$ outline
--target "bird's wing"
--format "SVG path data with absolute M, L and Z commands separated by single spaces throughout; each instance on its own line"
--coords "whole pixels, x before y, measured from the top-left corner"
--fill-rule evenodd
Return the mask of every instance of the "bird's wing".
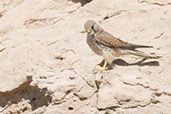
M 104 31 L 100 32 L 102 33 L 96 34 L 95 38 L 96 40 L 97 41 L 102 44 L 109 47 L 115 48 L 119 48 L 130 49 L 131 50 L 137 48 L 152 48 L 152 46 L 150 46 L 138 45 L 126 42 L 119 39 Z
M 98 34 L 97 33 L 95 37 L 96 41 L 98 41 L 100 43 L 109 47 L 116 48 L 125 48 L 130 46 L 130 44 L 119 39 L 106 32 L 102 32 Z

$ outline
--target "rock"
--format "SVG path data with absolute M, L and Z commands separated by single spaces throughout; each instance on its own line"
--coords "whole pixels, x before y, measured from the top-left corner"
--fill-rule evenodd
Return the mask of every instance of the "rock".
M 131 114 L 135 113 L 138 114 L 158 114 L 171 112 L 171 96 L 170 83 L 171 79 L 170 75 L 171 63 L 171 43 L 170 39 L 171 35 L 170 29 L 171 23 L 171 1 L 169 0 L 82 0 L 0 0 L 0 61 L 0 113 L 8 114 L 11 113 L 19 113 L 26 114 L 31 113 L 35 114 L 39 113 L 62 114 Z M 150 49 L 138 49 L 144 52 L 163 56 L 159 59 L 155 59 L 142 60 L 142 58 L 131 56 L 124 56 L 115 59 L 113 69 L 107 71 L 101 72 L 95 70 L 95 66 L 103 59 L 93 53 L 86 43 L 86 34 L 83 33 L 84 29 L 84 23 L 90 19 L 95 21 L 107 31 L 116 37 L 129 42 L 144 45 L 150 45 L 155 47 Z

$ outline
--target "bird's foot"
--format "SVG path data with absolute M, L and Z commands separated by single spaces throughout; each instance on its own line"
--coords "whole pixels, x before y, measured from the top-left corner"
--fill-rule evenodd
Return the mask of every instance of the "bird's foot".
M 100 66 L 104 65 L 105 61 L 104 59 L 98 64 L 96 65 Z
M 98 65 L 97 67 L 96 65 L 96 70 L 101 71 L 102 71 L 108 70 L 108 67 L 102 67 Z

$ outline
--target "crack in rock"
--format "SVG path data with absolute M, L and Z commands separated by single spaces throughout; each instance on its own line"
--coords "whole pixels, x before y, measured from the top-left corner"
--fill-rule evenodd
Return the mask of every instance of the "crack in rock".
M 141 104 L 135 105 L 137 106 L 125 107 L 121 109 L 134 109 L 138 107 L 143 107 L 143 108 L 148 106 L 152 104 L 156 104 L 161 103 L 159 100 L 151 99 L 149 103 L 143 105 Z
M 146 3 L 159 6 L 166 6 L 171 5 L 171 2 L 164 1 L 160 1 L 150 0 L 138 0 L 139 3 Z
M 161 37 L 161 35 L 162 37 L 165 32 L 161 32 L 158 36 L 154 37 L 154 39 L 157 39 Z
M 89 87 L 94 88 L 95 88 L 93 84 L 89 81 L 87 80 L 82 76 L 81 77 L 86 83 Z
M 5 47 L 1 49 L 0 48 L 0 52 L 2 52 L 7 48 Z
M 152 40 L 148 41 L 149 43 L 153 41 L 154 40 L 161 38 L 164 34 L 166 32 L 161 32 L 160 34 L 154 37 L 153 38 Z
M 26 26 L 26 28 L 31 28 L 29 27 L 33 28 L 42 27 L 49 25 L 48 26 L 55 24 L 60 21 L 64 19 L 62 18 L 52 17 L 54 18 L 44 18 L 34 19 L 34 18 L 27 20 L 24 22 L 24 26 Z
M 106 20 L 119 15 L 123 13 L 124 12 L 126 12 L 126 10 L 118 10 L 120 11 L 112 12 L 112 13 L 107 15 L 104 17 L 103 18 L 100 22 L 103 20 Z
M 132 84 L 128 82 L 121 80 L 120 81 L 127 85 L 132 86 L 140 86 L 146 89 L 150 89 L 152 91 L 158 91 L 160 89 L 154 89 L 149 87 L 151 86 L 144 85 L 140 83 Z
M 0 17 L 3 17 L 6 11 L 6 10 L 0 12 Z
M 72 94 L 79 98 L 79 100 L 83 101 L 89 99 L 90 98 L 97 93 L 97 91 L 93 91 L 95 92 L 91 95 L 89 96 L 80 96 L 80 95 L 76 93 Z
M 144 85 L 140 83 L 132 84 L 128 82 L 126 82 L 122 80 L 119 80 L 122 82 L 127 85 L 132 86 L 140 86 L 146 89 L 148 89 L 154 92 L 155 95 L 159 97 L 160 96 L 163 94 L 169 96 L 171 96 L 171 93 L 170 93 L 163 91 L 159 91 L 159 89 L 155 89 L 150 87 L 151 86 Z
M 77 7 L 77 8 L 70 11 L 67 12 L 69 13 L 73 13 L 77 11 L 82 7 L 80 6 Z
M 154 89 L 149 86 L 141 84 L 142 83 L 131 84 L 131 83 L 120 80 L 122 82 L 127 85 L 132 86 L 140 86 L 146 89 L 148 89 L 154 93 L 152 94 L 156 95 L 152 97 L 161 97 L 159 96 L 164 95 L 171 96 L 171 93 L 165 92 L 166 91 L 161 91 L 158 89 Z M 160 101 L 156 99 L 152 99 L 154 100 L 150 101 L 154 104 L 160 103 Z M 136 108 L 136 107 L 135 106 L 135 108 Z
M 65 97 L 73 91 L 74 89 L 72 89 L 74 88 L 67 90 L 63 96 L 59 99 L 54 99 L 53 102 L 54 105 L 58 105 L 65 102 Z

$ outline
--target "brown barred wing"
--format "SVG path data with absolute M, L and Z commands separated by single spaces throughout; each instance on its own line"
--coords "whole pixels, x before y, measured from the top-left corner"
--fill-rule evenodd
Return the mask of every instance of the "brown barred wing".
M 102 32 L 95 35 L 96 42 L 97 41 L 102 44 L 109 47 L 114 48 L 126 48 L 132 46 L 130 44 L 119 39 L 106 32 Z
M 109 47 L 114 48 L 120 48 L 133 50 L 137 48 L 152 48 L 152 46 L 150 46 L 138 45 L 126 42 L 119 39 L 104 31 L 100 33 L 97 33 L 95 36 L 96 41 L 97 41 L 102 44 Z

